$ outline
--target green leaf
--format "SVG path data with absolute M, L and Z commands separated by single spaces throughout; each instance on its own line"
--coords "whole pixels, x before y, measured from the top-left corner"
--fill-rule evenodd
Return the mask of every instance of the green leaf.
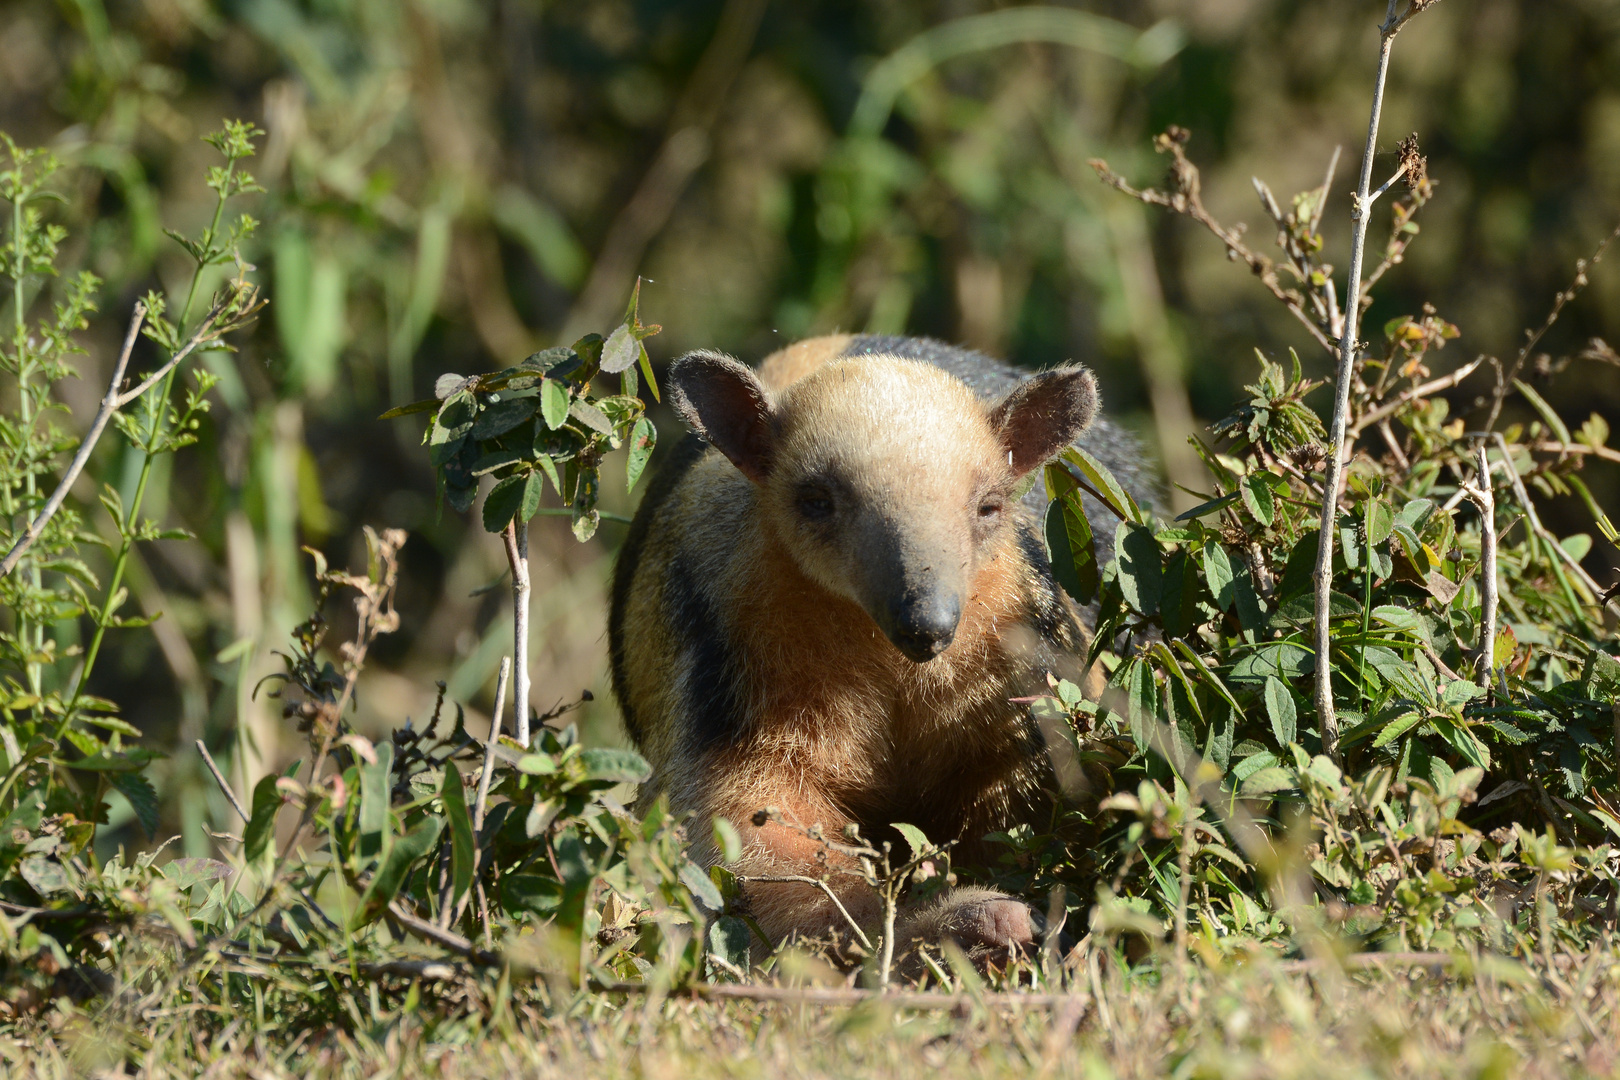
M 474 476 L 482 476 L 523 460 L 524 456 L 520 450 L 497 450 L 483 455 L 476 460 L 469 471 Z
M 275 828 L 275 817 L 283 802 L 277 786 L 278 776 L 271 774 L 260 779 L 254 789 L 251 802 L 251 814 L 244 833 L 243 853 L 245 861 L 251 864 L 258 861 L 273 843 Z
M 1364 517 L 1368 544 L 1375 546 L 1384 542 L 1391 534 L 1394 528 L 1395 518 L 1388 502 L 1382 499 L 1371 499 L 1365 504 Z
M 550 457 L 543 454 L 534 460 L 539 469 L 551 482 L 554 489 L 561 495 L 561 482 L 554 463 Z
M 541 470 L 533 470 L 525 474 L 520 509 L 521 521 L 525 523 L 532 519 L 540 506 L 544 491 L 544 478 Z
M 623 324 L 613 331 L 604 344 L 601 357 L 601 371 L 608 374 L 616 374 L 632 367 L 639 360 L 640 348 L 639 340 L 632 334 L 629 324 Z
M 1146 519 L 1134 500 L 1097 459 L 1081 448 L 1070 445 L 1061 455 L 1061 459 L 1072 464 L 1086 477 L 1108 505 L 1125 521 L 1146 525 Z
M 606 783 L 639 783 L 651 776 L 651 767 L 641 755 L 633 750 L 617 748 L 591 748 L 580 751 L 580 758 L 584 764 L 586 779 L 591 782 Z
M 529 874 L 502 874 L 500 884 L 501 907 L 509 913 L 528 913 L 544 918 L 553 914 L 561 904 L 564 891 L 561 883 L 552 878 Z
M 1514 386 L 1529 402 L 1559 441 L 1566 444 L 1572 441 L 1568 428 L 1557 414 L 1543 398 L 1530 386 L 1518 378 L 1512 380 Z
M 392 740 L 384 740 L 374 747 L 374 761 L 362 761 L 359 766 L 360 790 L 359 828 L 363 847 L 362 854 L 368 858 L 382 855 L 391 843 L 390 813 L 394 748 Z
M 1275 503 L 1272 490 L 1268 482 L 1269 474 L 1257 473 L 1243 478 L 1240 489 L 1244 505 L 1261 525 L 1268 527 L 1272 524 L 1275 514 Z
M 1256 771 L 1242 781 L 1242 791 L 1245 796 L 1260 796 L 1294 788 L 1296 784 L 1294 776 L 1287 770 L 1278 766 L 1267 766 Z
M 1421 621 L 1415 613 L 1407 609 L 1392 605 L 1380 605 L 1372 609 L 1371 617 L 1381 623 L 1399 629 L 1416 633 L 1421 629 Z
M 1223 682 L 1208 665 L 1204 659 L 1183 640 L 1177 638 L 1172 642 L 1179 653 L 1193 666 L 1205 683 L 1215 690 L 1240 719 L 1246 720 L 1246 714 Z
M 933 847 L 922 830 L 915 826 L 905 823 L 892 823 L 891 827 L 897 830 L 905 838 L 910 848 L 912 860 L 920 858 Z
M 1233 666 L 1231 678 L 1238 681 L 1261 681 L 1271 676 L 1286 679 L 1300 678 L 1311 671 L 1314 667 L 1310 651 L 1303 646 L 1292 642 L 1276 642 L 1262 646 Z
M 1199 620 L 1197 602 L 1200 595 L 1199 580 L 1194 559 L 1185 551 L 1177 551 L 1163 570 L 1163 590 L 1160 606 L 1161 621 L 1166 635 L 1179 636 L 1186 635 Z
M 682 868 L 678 876 L 681 883 L 685 885 L 697 901 L 709 910 L 717 912 L 724 908 L 724 900 L 718 888 L 699 864 L 688 861 Z
M 1449 717 L 1442 716 L 1434 718 L 1434 726 L 1439 733 L 1470 765 L 1487 771 L 1491 765 L 1491 757 L 1488 749 L 1472 732 L 1468 727 L 1460 724 Z
M 596 406 L 582 399 L 574 401 L 569 409 L 569 415 L 600 434 L 611 435 L 613 430 L 612 423 L 603 411 Z
M 1067 499 L 1059 498 L 1048 502 L 1045 518 L 1044 531 L 1054 578 L 1079 604 L 1089 604 L 1095 599 L 1100 580 L 1089 522 L 1078 508 L 1078 499 L 1072 503 Z
M 708 948 L 710 953 L 722 959 L 737 969 L 747 972 L 751 966 L 750 950 L 753 937 L 750 928 L 743 919 L 728 915 L 718 919 L 710 926 L 708 934 Z
M 543 380 L 540 393 L 541 415 L 545 426 L 549 429 L 555 430 L 565 423 L 568 415 L 570 403 L 569 391 L 565 385 L 557 380 L 549 377 Z
M 1159 548 L 1151 530 L 1144 525 L 1127 521 L 1121 523 L 1116 533 L 1115 545 L 1120 589 L 1127 604 L 1144 616 L 1158 613 L 1162 590 L 1162 571 Z
M 501 533 L 522 507 L 526 490 L 527 480 L 526 476 L 510 476 L 497 483 L 485 498 L 482 514 L 483 525 L 487 532 L 495 534 Z
M 1213 539 L 1204 545 L 1201 552 L 1206 584 L 1217 605 L 1224 610 L 1230 610 L 1235 598 L 1233 590 L 1234 573 L 1228 556 L 1222 544 Z
M 479 414 L 471 429 L 471 437 L 477 440 L 487 440 L 501 435 L 530 419 L 535 413 L 536 399 L 529 397 L 507 398 L 486 406 Z
M 643 473 L 656 445 L 656 429 L 649 419 L 642 417 L 636 423 L 632 429 L 628 443 L 626 462 L 627 491 L 632 491 Z
M 149 780 L 139 772 L 115 773 L 109 779 L 111 786 L 123 794 L 128 800 L 147 837 L 155 839 L 159 822 L 159 806 L 157 794 Z
M 712 830 L 715 847 L 723 862 L 732 863 L 742 856 L 742 842 L 738 830 L 727 818 L 716 816 L 712 823 Z
M 430 817 L 392 845 L 362 897 L 361 907 L 351 923 L 351 929 L 357 929 L 375 919 L 395 897 L 409 874 L 413 864 L 433 848 L 443 827 L 443 818 Z
M 1384 726 L 1373 740 L 1372 746 L 1376 748 L 1384 746 L 1405 734 L 1424 720 L 1424 716 L 1414 711 L 1401 714 Z
M 1239 493 L 1233 492 L 1205 502 L 1177 516 L 1175 520 L 1179 522 L 1191 520 L 1208 515 L 1231 504 L 1239 498 Z
M 1279 746 L 1285 747 L 1297 741 L 1297 720 L 1296 707 L 1291 693 L 1286 685 L 1274 676 L 1267 676 L 1264 686 L 1264 698 L 1273 733 Z
M 431 399 L 425 399 L 392 408 L 380 415 L 378 419 L 390 419 L 433 410 L 439 406 L 439 401 L 436 397 Z
M 450 829 L 452 881 L 453 885 L 452 906 L 456 905 L 471 886 L 476 866 L 477 848 L 461 775 L 453 761 L 445 761 L 441 795 Z

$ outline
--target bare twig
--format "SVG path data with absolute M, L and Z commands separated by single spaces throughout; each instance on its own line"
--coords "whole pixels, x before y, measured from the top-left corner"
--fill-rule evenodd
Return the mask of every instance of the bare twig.
M 1577 260 L 1576 273 L 1569 287 L 1556 294 L 1553 305 L 1541 326 L 1535 330 L 1527 333 L 1526 341 L 1517 353 L 1511 369 L 1504 372 L 1499 364 L 1497 389 L 1484 430 L 1493 430 L 1500 413 L 1509 387 L 1533 349 L 1557 321 L 1564 307 L 1578 296 L 1589 283 L 1589 270 L 1600 263 L 1610 244 L 1620 236 L 1620 225 L 1600 242 L 1590 259 Z
M 875 950 L 870 940 L 827 882 L 821 879 L 804 875 L 739 876 L 740 883 L 794 883 L 811 885 L 820 888 L 828 897 L 849 925 L 864 948 L 870 953 Z
M 0 564 L 0 578 L 12 571 L 28 548 L 35 542 L 64 501 L 69 490 L 80 474 L 112 415 L 120 407 L 121 399 L 118 390 L 146 314 L 145 303 L 136 301 L 127 334 L 100 407 L 60 483 L 37 515 L 17 539 Z
M 529 657 L 528 648 L 530 579 L 529 575 L 527 522 L 520 522 L 521 515 L 517 515 L 508 524 L 502 535 L 508 560 L 512 571 L 512 590 L 514 606 L 514 736 L 523 747 L 528 748 L 530 735 L 529 682 Z
M 244 823 L 250 821 L 250 815 L 243 806 L 233 789 L 221 772 L 202 740 L 198 739 L 195 743 L 196 747 L 209 770 L 231 806 L 236 812 Z
M 452 931 L 441 927 L 410 912 L 397 898 L 388 904 L 388 916 L 410 932 L 423 939 L 439 945 L 458 955 L 482 965 L 499 964 L 499 956 L 476 948 L 471 941 Z
M 1085 1002 L 1088 995 L 1071 993 L 985 992 L 974 994 L 927 991 L 884 991 L 859 988 L 762 986 L 698 983 L 665 989 L 650 983 L 593 983 L 592 990 L 604 993 L 640 994 L 653 992 L 666 993 L 671 996 L 713 1000 L 734 1000 L 795 1005 L 852 1006 L 879 1000 L 896 1008 L 923 1011 L 963 1010 L 980 1004 L 1004 1007 L 1062 1008 L 1078 1000 Z
M 1502 453 L 1503 467 L 1511 482 L 1515 496 L 1525 511 L 1528 524 L 1539 540 L 1549 549 L 1556 560 L 1566 565 L 1579 579 L 1599 606 L 1606 606 L 1620 616 L 1620 598 L 1605 599 L 1606 591 L 1580 564 L 1542 523 L 1520 475 L 1513 463 L 1505 441 L 1500 433 L 1488 432 Z
M 1183 129 L 1174 127 L 1154 140 L 1156 149 L 1173 153 L 1172 176 L 1176 184 L 1175 192 L 1135 188 L 1100 159 L 1094 159 L 1089 163 L 1103 181 L 1123 193 L 1145 203 L 1162 206 L 1187 216 L 1203 225 L 1223 243 L 1230 258 L 1244 261 L 1264 287 L 1287 307 L 1325 350 L 1333 352 L 1333 343 L 1305 307 L 1303 296 L 1281 284 L 1272 260 L 1251 250 L 1242 242 L 1242 227 L 1229 228 L 1222 226 L 1205 208 L 1201 199 L 1201 182 L 1198 170 L 1186 157 L 1183 148 L 1187 135 Z
M 1605 460 L 1620 463 L 1620 452 L 1607 446 L 1589 446 L 1581 444 L 1562 443 L 1550 440 L 1542 440 L 1526 444 L 1528 450 L 1555 453 L 1562 455 L 1590 455 Z
M 498 743 L 501 730 L 504 705 L 511 665 L 510 658 L 502 657 L 498 676 L 490 731 L 486 743 L 483 765 L 475 803 L 474 820 L 474 832 L 481 831 L 485 816 L 487 801 L 495 759 L 495 749 Z
M 1329 438 L 1315 574 L 1315 700 L 1325 752 L 1338 761 L 1339 730 L 1332 692 L 1332 666 L 1330 662 L 1330 608 L 1333 546 L 1340 488 L 1343 480 L 1350 393 L 1354 377 L 1361 310 L 1362 273 L 1371 200 L 1369 195 L 1386 80 L 1394 37 L 1407 20 L 1431 2 L 1409 1 L 1403 13 L 1397 14 L 1398 0 L 1388 0 L 1386 17 L 1380 28 L 1380 45 L 1368 131 L 1357 190 L 1352 207 L 1352 240 L 1335 383 L 1335 401 Z
M 1480 651 L 1477 663 L 1477 682 L 1483 689 L 1491 688 L 1498 602 L 1497 537 L 1495 525 L 1495 503 L 1485 440 L 1481 437 L 1476 444 L 1476 465 L 1478 472 L 1475 484 L 1465 487 L 1467 497 L 1477 505 L 1481 516 L 1481 583 Z
M 1426 398 L 1438 392 L 1454 387 L 1463 381 L 1485 362 L 1486 357 L 1480 356 L 1449 374 L 1410 388 L 1360 417 L 1348 430 L 1347 436 L 1352 442 L 1366 429 L 1391 417 L 1403 406 L 1415 400 Z

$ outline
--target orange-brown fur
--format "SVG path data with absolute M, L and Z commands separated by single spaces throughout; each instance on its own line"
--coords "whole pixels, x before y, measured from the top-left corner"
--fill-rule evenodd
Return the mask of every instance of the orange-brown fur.
M 1030 589 L 1039 587 L 1014 529 L 1004 527 L 988 547 L 962 557 L 973 564 L 954 638 L 946 650 L 925 664 L 905 658 L 840 581 L 848 560 L 822 556 L 798 537 L 782 492 L 752 481 L 713 450 L 698 458 L 653 511 L 614 613 L 616 687 L 655 774 L 642 799 L 667 795 L 674 810 L 695 812 L 693 855 L 706 862 L 716 859 L 706 822 L 723 815 L 741 831 L 746 850 L 735 870 L 745 876 L 826 873 L 824 846 L 778 823 L 752 824 L 762 807 L 776 806 L 785 818 L 836 836 L 845 824 L 915 823 L 936 840 L 975 841 L 985 833 L 1028 818 L 1050 789 L 1050 765 L 1032 746 L 1029 719 L 1006 702 L 1019 678 L 1027 681 L 1042 644 L 1027 622 Z M 782 416 L 776 452 L 789 462 L 824 453 L 859 472 L 868 453 L 881 472 L 867 479 L 881 498 L 940 507 L 940 552 L 953 551 L 948 513 L 979 490 L 1008 485 L 1003 450 L 966 387 L 902 360 L 838 360 L 847 336 L 801 341 L 768 357 L 759 370 Z M 666 581 L 678 565 L 696 581 L 726 625 L 721 632 L 736 655 L 735 683 L 748 726 L 733 738 L 703 744 L 683 696 L 691 645 L 678 639 Z M 746 892 L 750 912 L 771 940 L 841 929 L 841 920 L 823 893 L 810 885 L 753 883 Z M 877 900 L 864 885 L 835 873 L 828 879 L 856 920 L 871 922 Z M 854 415 L 852 405 L 897 389 L 930 398 L 907 414 L 906 401 L 875 400 L 872 415 Z M 952 917 L 942 909 L 929 912 L 930 925 L 946 926 Z M 980 892 L 970 897 L 976 913 L 996 897 Z M 917 416 L 941 431 L 918 430 Z

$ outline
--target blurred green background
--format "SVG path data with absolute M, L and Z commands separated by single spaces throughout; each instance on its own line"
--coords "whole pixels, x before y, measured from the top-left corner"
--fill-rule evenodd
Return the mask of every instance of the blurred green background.
M 251 260 L 272 304 L 239 353 L 204 358 L 222 378 L 201 445 L 182 453 L 147 504 L 198 539 L 142 546 L 130 583 L 157 632 L 115 631 L 91 691 L 117 700 L 170 758 L 154 768 L 170 831 L 195 855 L 232 819 L 188 744 L 204 737 L 241 786 L 301 749 L 273 699 L 251 692 L 310 605 L 306 544 L 353 564 L 362 524 L 408 528 L 400 632 L 380 642 L 360 689 L 358 727 L 374 735 L 430 711 L 438 678 L 482 733 L 499 656 L 511 645 L 507 605 L 498 540 L 436 504 L 418 417 L 376 420 L 390 406 L 429 395 L 436 375 L 502 367 L 539 348 L 614 326 L 638 272 L 656 360 L 704 345 L 754 360 L 797 337 L 834 330 L 924 333 L 982 348 L 1033 368 L 1075 358 L 1098 370 L 1108 407 L 1176 477 L 1196 486 L 1183 451 L 1187 434 L 1226 412 L 1265 354 L 1298 348 L 1310 372 L 1327 373 L 1327 358 L 1206 232 L 1105 190 L 1086 164 L 1099 155 L 1140 184 L 1163 175 L 1149 139 L 1170 123 L 1190 129 L 1209 207 L 1223 222 L 1249 221 L 1252 246 L 1274 251 L 1249 178 L 1261 176 L 1281 198 L 1320 183 L 1335 145 L 1345 147 L 1325 221 L 1332 261 L 1347 262 L 1348 195 L 1364 135 L 1382 0 L 1144 0 L 1036 8 L 970 0 L 9 0 L 0 6 L 0 129 L 71 162 L 56 215 L 72 231 L 67 258 L 108 280 L 80 382 L 65 388 L 81 427 L 92 413 L 131 304 L 145 289 L 179 283 L 186 263 L 160 226 L 195 230 L 211 207 L 201 135 L 229 116 L 253 120 L 268 132 L 250 168 L 268 191 L 243 203 L 263 224 Z M 1620 214 L 1620 3 L 1615 0 L 1445 0 L 1399 36 L 1386 104 L 1378 172 L 1392 171 L 1396 140 L 1416 130 L 1438 188 L 1407 261 L 1389 274 L 1364 326 L 1377 349 L 1384 320 L 1429 302 L 1463 330 L 1436 371 L 1487 353 L 1508 358 Z M 536 707 L 594 692 L 579 716 L 589 739 L 622 739 L 607 691 L 604 586 L 621 525 L 580 546 L 561 519 L 534 522 Z M 1620 331 L 1620 266 L 1605 264 L 1542 346 L 1555 360 Z M 1620 368 L 1581 359 L 1541 390 L 1568 419 L 1620 418 Z M 98 451 L 97 474 L 116 484 L 136 459 L 110 436 Z M 1611 514 L 1620 504 L 1616 466 L 1595 461 L 1586 476 Z M 1590 527 L 1574 499 L 1547 499 L 1546 515 L 1560 533 Z M 1600 542 L 1586 564 L 1602 580 L 1620 558 Z M 630 512 L 621 478 L 606 481 L 606 509 Z M 1482 375 L 1451 395 L 1463 410 L 1490 384 Z M 106 843 L 144 841 L 117 812 Z M 1375 254 L 1388 227 L 1387 206 L 1374 214 Z

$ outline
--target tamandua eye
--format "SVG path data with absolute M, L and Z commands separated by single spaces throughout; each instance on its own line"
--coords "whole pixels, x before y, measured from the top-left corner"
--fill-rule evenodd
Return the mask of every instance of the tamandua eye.
M 1003 502 L 999 499 L 988 499 L 981 501 L 978 510 L 979 518 L 986 520 L 991 519 L 1001 514 L 1005 507 Z
M 829 493 L 822 489 L 816 488 L 802 491 L 796 496 L 795 505 L 800 514 L 808 520 L 816 521 L 828 519 L 834 513 L 834 505 Z

